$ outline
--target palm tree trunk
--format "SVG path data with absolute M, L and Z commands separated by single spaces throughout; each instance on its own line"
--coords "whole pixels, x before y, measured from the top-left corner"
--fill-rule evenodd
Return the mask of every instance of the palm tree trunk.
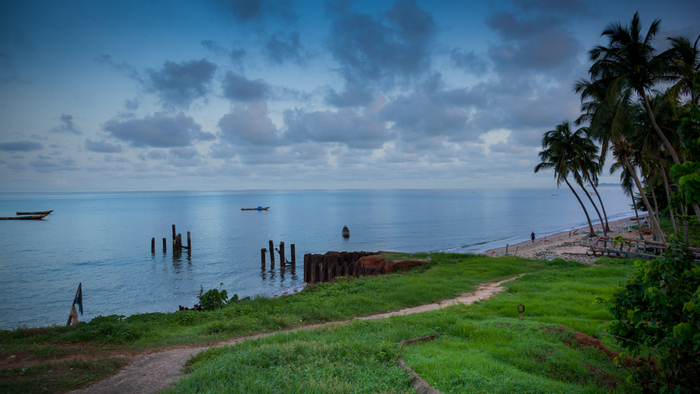
M 643 99 L 647 113 L 654 129 L 657 133 L 661 139 L 664 145 L 673 158 L 675 164 L 680 164 L 678 156 L 675 150 L 665 135 L 661 130 L 657 123 L 646 94 L 642 88 L 639 92 Z
M 686 245 L 690 245 L 689 240 L 688 222 L 687 217 L 687 207 L 684 203 L 681 207 L 683 218 L 683 222 L 684 240 L 686 244 Z
M 650 188 L 652 194 L 655 210 L 656 211 L 651 213 L 654 214 L 656 219 L 660 227 L 660 214 L 658 206 L 658 202 L 655 193 L 654 188 L 647 179 L 647 184 Z
M 589 237 L 593 237 L 596 235 L 595 234 L 591 220 L 585 207 L 578 195 L 573 188 L 566 178 L 564 178 L 564 180 L 574 194 L 581 206 L 585 214 L 588 221 L 589 227 Z
M 642 197 L 648 212 L 652 212 L 650 204 L 646 195 L 643 191 L 642 185 L 633 167 L 630 165 L 628 157 L 624 154 L 624 160 L 629 172 L 632 176 Z M 655 241 L 660 239 L 665 245 L 665 240 L 661 231 L 658 223 L 655 217 L 652 213 L 649 217 L 651 222 L 653 238 Z
M 631 194 L 633 203 L 632 205 L 634 209 L 637 223 L 639 233 L 641 241 L 642 240 L 644 240 L 644 236 L 642 231 L 640 222 L 637 208 L 636 207 L 636 201 L 634 200 L 634 196 L 632 192 Z
M 590 184 L 593 188 L 597 196 L 601 206 L 605 220 L 605 230 L 607 231 L 611 231 L 609 225 L 607 215 L 599 193 L 597 189 L 593 183 Z
M 674 211 L 672 205 L 671 207 L 671 202 L 670 187 L 668 182 L 668 178 L 666 174 L 665 166 L 664 166 L 662 161 L 659 158 L 660 164 L 660 169 L 663 178 L 665 190 L 667 197 L 669 211 L 670 217 L 673 227 L 674 233 L 678 233 L 678 228 L 674 216 Z
M 598 216 L 601 223 L 601 226 L 603 230 L 604 236 L 607 237 L 607 232 L 605 228 L 605 223 L 597 207 L 592 198 L 586 189 L 583 185 L 580 185 L 594 208 Z

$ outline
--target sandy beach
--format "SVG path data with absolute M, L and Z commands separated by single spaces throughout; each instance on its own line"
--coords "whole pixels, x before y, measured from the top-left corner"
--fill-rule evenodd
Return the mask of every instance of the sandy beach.
M 533 242 L 529 240 L 524 242 L 488 250 L 481 254 L 494 257 L 508 255 L 515 255 L 528 258 L 541 259 L 549 259 L 562 258 L 568 260 L 573 260 L 592 265 L 598 257 L 585 255 L 590 250 L 589 245 L 596 237 L 591 238 L 588 233 L 589 227 L 585 226 L 580 229 L 553 234 L 541 238 L 537 237 Z M 630 227 L 637 224 L 633 217 L 609 222 L 610 231 L 607 236 L 614 237 L 620 235 L 627 239 L 639 239 L 639 231 Z M 602 224 L 593 225 L 596 232 L 602 231 Z M 596 235 L 603 236 L 602 232 Z

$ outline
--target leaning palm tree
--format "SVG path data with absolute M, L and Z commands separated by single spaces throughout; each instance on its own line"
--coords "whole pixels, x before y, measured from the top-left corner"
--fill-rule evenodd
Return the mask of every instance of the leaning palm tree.
M 657 123 L 647 96 L 647 90 L 651 89 L 657 82 L 665 79 L 667 71 L 667 57 L 656 56 L 653 42 L 659 29 L 660 19 L 654 20 L 646 35 L 642 35 L 642 29 L 639 16 L 636 12 L 629 26 L 622 26 L 619 22 L 611 24 L 600 34 L 608 38 L 608 46 L 596 46 L 589 52 L 590 60 L 594 62 L 589 71 L 593 83 L 602 85 L 607 89 L 605 101 L 610 100 L 615 102 L 627 92 L 634 91 L 643 102 L 651 124 L 676 164 L 680 164 L 679 158 L 674 148 Z
M 632 143 L 629 140 L 629 135 L 617 134 L 613 142 L 613 147 L 612 152 L 616 162 L 611 168 L 611 171 L 621 167 L 625 168 L 634 181 L 638 190 L 639 190 L 648 213 L 650 213 L 649 218 L 651 225 L 653 239 L 665 242 L 662 231 L 651 207 L 651 205 L 645 193 L 636 171 L 636 162 L 633 166 L 633 158 L 638 157 Z M 635 132 L 631 129 L 630 134 Z
M 575 164 L 572 159 L 571 140 L 572 134 L 568 121 L 559 125 L 553 130 L 547 132 L 543 135 L 542 142 L 543 149 L 539 154 L 541 162 L 535 166 L 534 171 L 536 173 L 543 169 L 553 169 L 558 188 L 562 181 L 566 183 L 579 202 L 586 216 L 589 226 L 589 236 L 592 237 L 596 235 L 589 215 L 581 199 L 567 179 L 575 166 Z
M 572 173 L 576 182 L 582 189 L 594 208 L 599 219 L 605 236 L 607 237 L 607 225 L 586 187 L 586 182 L 592 185 L 601 202 L 599 194 L 593 184 L 598 182 L 597 174 L 601 169 L 597 153 L 598 149 L 590 138 L 588 137 L 586 128 L 581 128 L 572 133 L 571 132 L 569 149 L 571 153 Z M 569 128 L 568 122 L 563 123 Z

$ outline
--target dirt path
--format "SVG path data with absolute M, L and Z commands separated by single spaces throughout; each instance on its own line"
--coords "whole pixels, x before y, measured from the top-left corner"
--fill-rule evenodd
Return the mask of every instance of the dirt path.
M 102 381 L 97 382 L 86 388 L 70 392 L 77 394 L 104 394 L 137 393 L 141 394 L 158 392 L 168 388 L 182 376 L 182 368 L 190 357 L 210 347 L 197 347 L 193 348 L 177 349 L 133 357 L 128 364 L 115 375 Z M 300 330 L 313 329 L 330 324 L 341 324 L 356 320 L 376 320 L 401 315 L 405 315 L 436 310 L 459 303 L 468 305 L 480 300 L 484 300 L 503 290 L 502 284 L 517 279 L 519 275 L 499 282 L 481 284 L 476 291 L 465 293 L 458 297 L 438 303 L 428 304 L 386 313 L 362 317 L 345 321 L 324 323 L 304 326 L 288 330 L 257 334 L 236 338 L 221 343 L 215 346 L 222 346 L 235 344 L 248 340 L 252 340 L 267 336 L 288 333 Z

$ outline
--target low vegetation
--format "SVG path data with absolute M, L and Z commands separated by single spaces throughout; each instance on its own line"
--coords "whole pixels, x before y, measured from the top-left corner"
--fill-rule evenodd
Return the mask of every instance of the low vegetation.
M 415 371 L 441 392 L 597 392 L 611 389 L 635 391 L 625 380 L 628 372 L 617 367 L 609 356 L 597 349 L 583 346 L 573 339 L 575 334 L 563 326 L 600 338 L 610 347 L 615 346 L 610 338 L 602 334 L 612 317 L 597 299 L 610 297 L 614 285 L 619 284 L 634 268 L 631 262 L 603 267 L 589 267 L 576 263 L 559 260 L 542 264 L 541 270 L 504 285 L 509 289 L 494 299 L 469 306 L 456 306 L 438 311 L 374 321 L 359 321 L 248 341 L 236 346 L 212 349 L 195 357 L 189 364 L 190 373 L 169 392 L 278 392 L 285 393 L 308 392 L 414 392 L 406 376 L 397 365 L 396 359 L 401 356 Z M 473 258 L 454 261 L 456 265 L 475 266 L 508 259 Z M 401 341 L 439 333 L 434 341 L 400 346 Z M 516 308 L 522 302 L 526 307 L 525 320 L 520 322 Z

